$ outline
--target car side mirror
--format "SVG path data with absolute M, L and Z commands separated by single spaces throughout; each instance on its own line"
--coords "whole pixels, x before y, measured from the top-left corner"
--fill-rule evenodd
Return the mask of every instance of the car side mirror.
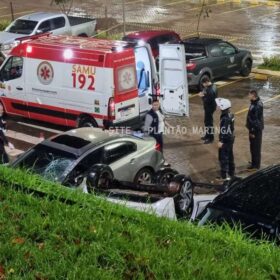
M 44 32 L 42 30 L 38 29 L 37 31 L 36 29 L 36 34 L 42 34 Z
M 236 48 L 235 51 L 237 53 L 241 52 L 240 51 L 239 48 Z

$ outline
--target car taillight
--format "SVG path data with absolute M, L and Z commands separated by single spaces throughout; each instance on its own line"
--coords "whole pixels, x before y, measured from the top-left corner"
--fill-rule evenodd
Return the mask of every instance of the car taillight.
M 161 146 L 158 142 L 155 146 L 155 150 L 157 151 L 161 151 Z
M 195 69 L 196 68 L 196 64 L 194 63 L 187 63 L 186 67 L 187 69 L 187 70 L 191 71 Z
M 112 96 L 109 100 L 108 105 L 108 115 L 109 119 L 114 119 L 115 117 L 115 102 L 113 97 Z

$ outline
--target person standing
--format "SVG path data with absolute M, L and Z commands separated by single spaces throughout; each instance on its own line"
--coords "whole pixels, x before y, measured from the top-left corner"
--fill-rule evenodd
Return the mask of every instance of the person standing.
M 261 165 L 261 156 L 262 136 L 262 132 L 264 128 L 263 105 L 262 101 L 260 99 L 256 90 L 250 90 L 248 96 L 251 103 L 247 115 L 246 126 L 249 132 L 250 151 L 251 155 L 251 160 L 250 164 L 247 169 L 249 171 L 253 171 L 259 169 Z
M 215 85 L 213 85 L 208 77 L 206 77 L 202 80 L 203 90 L 203 91 L 199 93 L 199 96 L 202 97 L 204 110 L 204 117 L 205 135 L 200 139 L 204 140 L 204 144 L 208 144 L 213 142 L 214 138 L 214 130 L 213 119 L 213 115 L 216 109 L 216 104 L 215 99 L 217 96 L 217 89 Z
M 163 135 L 165 126 L 164 121 L 164 115 L 161 113 L 160 108 L 160 104 L 158 100 L 153 100 L 151 110 L 146 114 L 144 128 L 144 132 L 151 136 L 155 138 L 156 141 L 159 146 L 159 150 L 163 153 Z
M 230 112 L 231 104 L 230 100 L 222 98 L 218 98 L 214 101 L 216 101 L 217 107 L 221 110 L 220 123 L 220 129 L 218 146 L 219 150 L 219 156 L 220 168 L 221 170 L 219 179 L 224 180 L 229 179 L 229 177 L 233 177 L 235 174 L 235 168 L 233 151 L 234 137 L 235 139 L 234 132 L 234 115 Z
M 14 149 L 14 148 L 13 144 L 8 141 L 5 135 L 6 127 L 6 122 L 4 118 L 4 110 L 2 104 L 0 104 L 0 164 L 5 164 L 9 162 L 9 158 L 7 153 L 5 149 L 5 145 L 9 146 L 10 149 Z

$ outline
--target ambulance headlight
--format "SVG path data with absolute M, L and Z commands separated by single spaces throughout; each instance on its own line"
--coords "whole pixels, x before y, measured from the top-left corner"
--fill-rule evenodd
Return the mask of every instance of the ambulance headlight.
M 71 49 L 67 49 L 65 50 L 63 55 L 65 59 L 71 59 L 73 56 L 73 51 Z

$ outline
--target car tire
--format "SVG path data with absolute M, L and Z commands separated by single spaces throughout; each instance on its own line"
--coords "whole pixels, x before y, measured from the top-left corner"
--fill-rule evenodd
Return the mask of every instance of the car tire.
M 199 83 L 197 87 L 198 90 L 201 91 L 203 90 L 203 87 L 202 82 L 204 78 L 209 78 L 210 80 L 210 75 L 208 74 L 204 74 L 200 77 L 199 82 Z
M 78 122 L 78 127 L 94 127 L 94 128 L 98 127 L 98 125 L 94 118 L 88 117 L 83 117 L 85 118 L 81 118 Z
M 155 173 L 153 182 L 157 185 L 168 185 L 170 182 L 174 177 L 174 176 L 178 174 L 178 173 L 175 169 L 169 168 L 161 168 L 160 170 Z
M 175 175 L 175 177 L 170 181 L 177 183 L 179 186 L 179 191 L 174 198 L 175 207 L 176 213 L 178 219 L 185 219 L 190 218 L 191 214 L 192 214 L 194 201 L 193 198 L 194 191 L 193 188 L 193 183 L 190 177 L 184 175 L 178 174 L 180 175 Z
M 137 172 L 137 173 L 135 177 L 133 182 L 136 184 L 148 184 L 152 183 L 154 175 L 154 171 L 150 168 L 146 167 L 141 169 Z
M 108 189 L 114 178 L 113 172 L 111 168 L 107 165 L 101 164 L 95 164 L 90 170 L 88 176 L 87 174 L 86 184 L 88 193 L 93 193 L 95 190 Z
M 245 77 L 249 76 L 250 72 L 251 74 L 252 65 L 252 61 L 250 59 L 246 59 L 243 63 L 241 69 L 240 74 Z

